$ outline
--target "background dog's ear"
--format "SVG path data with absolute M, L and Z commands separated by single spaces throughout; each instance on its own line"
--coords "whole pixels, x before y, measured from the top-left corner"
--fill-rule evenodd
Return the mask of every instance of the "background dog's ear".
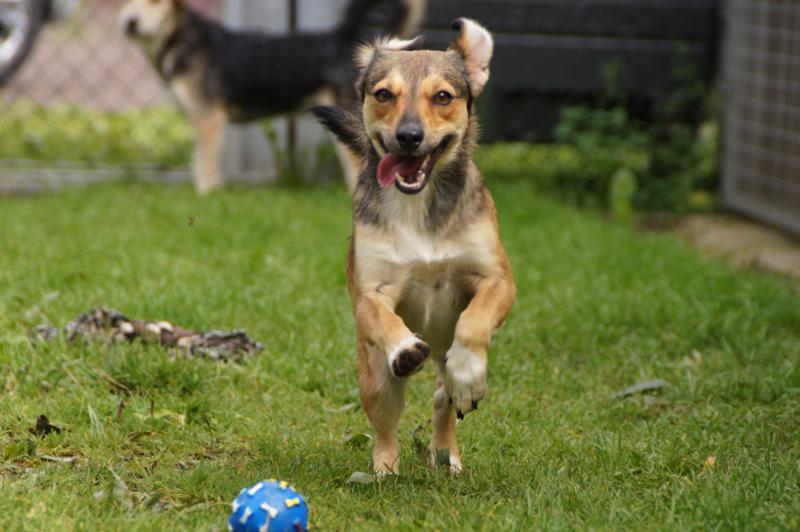
M 475 21 L 465 18 L 459 18 L 452 22 L 451 27 L 459 31 L 459 35 L 449 48 L 459 53 L 465 62 L 472 95 L 476 97 L 481 93 L 489 78 L 489 66 L 493 52 L 493 40 L 490 33 L 483 27 Z
M 363 155 L 369 152 L 369 142 L 362 121 L 358 115 L 335 106 L 315 106 L 309 110 L 323 126 L 335 135 L 338 140 L 349 148 L 356 154 Z

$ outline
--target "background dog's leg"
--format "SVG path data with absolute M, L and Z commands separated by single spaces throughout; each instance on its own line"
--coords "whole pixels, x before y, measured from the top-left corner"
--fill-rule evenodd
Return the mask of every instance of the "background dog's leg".
M 356 184 L 361 171 L 362 161 L 362 157 L 353 153 L 353 152 L 338 140 L 334 139 L 334 143 L 343 173 L 346 185 L 351 195 L 355 190 Z M 315 94 L 312 98 L 314 105 L 321 106 L 332 106 L 340 104 L 337 97 L 337 91 L 330 87 L 328 87 Z
M 201 194 L 206 194 L 222 185 L 221 170 L 221 156 L 224 139 L 225 125 L 227 121 L 225 114 L 222 109 L 215 108 L 199 111 L 193 114 L 191 118 L 196 132 L 195 149 L 193 164 L 193 171 L 196 189 Z
M 375 430 L 376 440 L 372 455 L 373 469 L 377 475 L 395 474 L 399 473 L 400 446 L 397 434 L 397 425 L 404 406 L 404 390 L 406 380 L 395 378 L 390 372 L 385 362 L 385 355 L 375 346 L 368 345 L 360 338 L 357 345 L 359 364 L 359 384 L 361 401 L 369 419 Z
M 361 169 L 362 162 L 360 157 L 356 155 L 348 148 L 343 144 L 338 141 L 334 142 L 343 172 L 347 188 L 351 194 L 354 192 Z
M 445 390 L 445 365 L 443 359 L 437 365 L 437 375 L 435 391 L 433 396 L 432 439 L 429 454 L 429 464 L 432 468 L 437 466 L 437 451 L 447 450 L 450 472 L 460 474 L 462 467 L 455 433 L 456 415 Z

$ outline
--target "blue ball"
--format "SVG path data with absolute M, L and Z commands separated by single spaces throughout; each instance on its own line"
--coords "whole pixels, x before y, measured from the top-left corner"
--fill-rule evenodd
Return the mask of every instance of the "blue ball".
M 271 479 L 263 481 L 241 491 L 239 495 L 232 503 L 232 513 L 228 523 L 229 530 L 237 532 L 302 532 L 307 530 L 308 524 L 308 508 L 303 496 L 285 482 L 279 482 Z

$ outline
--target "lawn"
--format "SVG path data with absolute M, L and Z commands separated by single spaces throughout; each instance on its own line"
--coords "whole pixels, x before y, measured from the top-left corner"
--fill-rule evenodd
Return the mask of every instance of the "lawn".
M 430 368 L 412 380 L 402 427 L 402 475 L 369 485 L 347 484 L 350 473 L 369 469 L 368 422 L 357 404 L 353 328 L 343 266 L 350 224 L 349 199 L 342 189 L 236 188 L 199 200 L 188 186 L 121 184 L 71 190 L 40 197 L 0 198 L 0 529 L 224 530 L 230 502 L 242 487 L 267 477 L 286 478 L 307 496 L 315 529 L 691 529 L 796 529 L 800 528 L 800 299 L 790 282 L 705 261 L 670 235 L 636 233 L 595 213 L 565 207 L 539 196 L 528 183 L 505 180 L 490 184 L 498 202 L 502 231 L 518 284 L 518 301 L 490 351 L 490 397 L 458 426 L 466 470 L 459 478 L 427 469 L 417 451 L 429 439 Z M 157 318 L 200 329 L 244 329 L 266 347 L 242 365 L 170 357 L 165 350 L 137 345 L 71 345 L 30 340 L 29 329 L 39 323 L 62 324 L 95 305 L 111 306 L 132 317 Z M 614 395 L 629 385 L 660 378 L 672 384 L 651 394 L 619 399 Z M 29 432 L 40 413 L 64 431 L 37 438 Z M 109 388 L 107 375 L 131 390 L 129 396 Z M 41 456 L 79 457 L 72 464 L 47 461 Z

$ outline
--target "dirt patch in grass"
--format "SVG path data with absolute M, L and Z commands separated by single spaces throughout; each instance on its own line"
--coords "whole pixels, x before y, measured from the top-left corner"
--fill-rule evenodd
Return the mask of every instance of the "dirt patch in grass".
M 712 215 L 691 215 L 684 218 L 676 227 L 676 233 L 704 254 L 727 257 L 736 267 L 751 267 L 770 272 L 790 276 L 800 282 L 800 242 L 776 230 L 745 219 L 730 215 L 716 214 Z

